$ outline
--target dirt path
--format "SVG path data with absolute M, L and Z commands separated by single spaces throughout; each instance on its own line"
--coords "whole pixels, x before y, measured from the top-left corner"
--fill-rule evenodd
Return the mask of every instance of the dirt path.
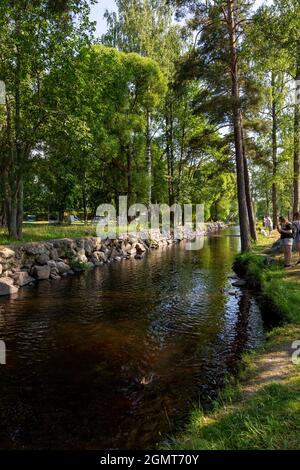
M 255 393 L 267 385 L 274 383 L 283 383 L 289 376 L 293 368 L 293 364 L 291 360 L 292 349 L 291 348 L 291 341 L 279 344 L 270 349 L 266 352 L 261 354 L 255 361 L 253 371 L 251 371 L 250 376 L 243 382 L 241 384 L 242 397 L 244 401 L 250 398 Z

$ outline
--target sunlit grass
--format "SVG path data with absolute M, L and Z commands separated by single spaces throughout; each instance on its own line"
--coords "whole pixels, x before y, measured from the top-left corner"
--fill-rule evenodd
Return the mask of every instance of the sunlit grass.
M 9 239 L 6 229 L 0 227 L 0 245 L 8 245 L 18 243 L 35 242 L 61 238 L 77 238 L 89 236 L 97 236 L 96 230 L 96 226 L 92 224 L 82 224 L 78 223 L 70 225 L 59 225 L 49 224 L 45 222 L 36 222 L 32 223 L 24 223 L 22 240 L 17 242 Z M 127 226 L 121 226 L 117 228 L 117 234 L 127 232 Z M 104 229 L 97 233 L 103 237 L 107 236 L 107 233 Z

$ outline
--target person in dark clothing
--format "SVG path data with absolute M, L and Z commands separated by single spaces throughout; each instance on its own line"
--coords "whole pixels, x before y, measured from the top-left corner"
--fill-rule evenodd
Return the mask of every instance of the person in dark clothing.
M 296 212 L 298 213 L 294 214 L 294 218 L 293 223 L 295 227 L 295 240 L 299 253 L 299 259 L 297 263 L 295 264 L 299 265 L 300 263 L 300 212 Z
M 280 234 L 283 247 L 284 251 L 284 256 L 285 268 L 291 267 L 292 252 L 293 242 L 293 232 L 292 223 L 286 218 L 282 216 L 280 217 L 279 218 L 279 224 L 277 225 L 277 229 Z

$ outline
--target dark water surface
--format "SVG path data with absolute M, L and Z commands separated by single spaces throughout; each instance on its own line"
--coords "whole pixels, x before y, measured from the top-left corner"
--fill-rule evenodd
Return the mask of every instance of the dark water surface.
M 132 260 L 115 263 L 59 281 L 43 281 L 35 287 L 22 289 L 16 299 L 0 299 L 0 338 L 7 343 L 7 365 L 0 365 L 0 448 L 56 448 L 61 449 L 152 448 L 183 425 L 191 407 L 199 402 L 205 406 L 221 385 L 227 372 L 234 370 L 241 353 L 260 344 L 263 340 L 263 325 L 258 307 L 249 293 L 237 290 L 237 296 L 226 295 L 233 257 L 239 248 L 239 239 L 225 232 L 220 236 L 207 238 L 201 251 L 187 251 L 180 245 L 156 250 L 141 260 Z

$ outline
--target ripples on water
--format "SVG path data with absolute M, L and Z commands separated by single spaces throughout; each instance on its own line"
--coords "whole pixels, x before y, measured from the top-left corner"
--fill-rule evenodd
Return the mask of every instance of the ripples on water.
M 41 282 L 35 288 L 23 288 L 15 299 L 0 299 L 0 339 L 5 340 L 7 348 L 7 366 L 0 366 L 0 448 L 62 448 L 77 449 L 128 448 L 151 448 L 183 424 L 190 407 L 200 402 L 204 407 L 223 383 L 226 373 L 234 370 L 241 353 L 260 344 L 263 340 L 263 327 L 259 309 L 249 293 L 237 290 L 236 296 L 227 296 L 226 290 L 233 257 L 238 250 L 238 238 L 224 235 L 206 239 L 204 249 L 198 252 L 187 251 L 180 245 L 154 251 L 142 260 L 123 261 L 59 281 Z

